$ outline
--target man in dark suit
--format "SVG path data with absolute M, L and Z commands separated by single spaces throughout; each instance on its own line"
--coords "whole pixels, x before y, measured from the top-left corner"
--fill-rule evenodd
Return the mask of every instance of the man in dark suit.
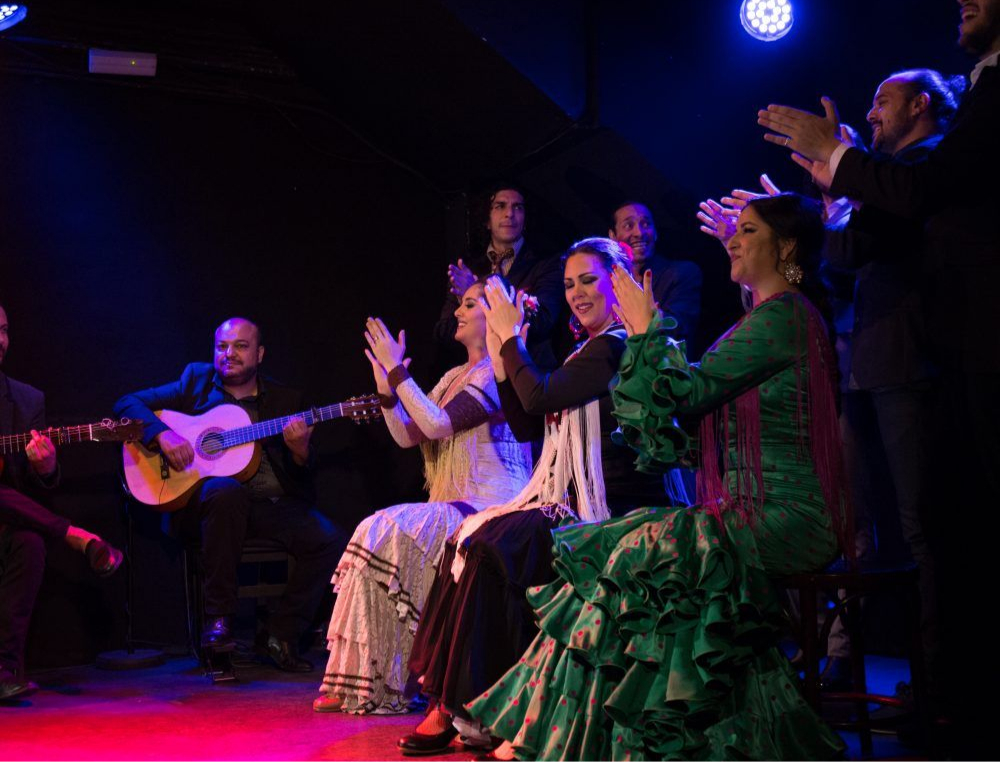
M 295 559 L 295 567 L 277 609 L 268 624 L 267 652 L 276 665 L 285 671 L 308 672 L 313 666 L 298 654 L 298 642 L 312 620 L 345 543 L 330 521 L 312 507 L 311 469 L 313 457 L 310 444 L 311 428 L 297 417 L 285 426 L 280 437 L 265 439 L 258 471 L 244 484 L 231 477 L 213 477 L 201 483 L 187 505 L 172 516 L 174 528 L 181 537 L 201 537 L 205 573 L 204 600 L 208 622 L 202 634 L 202 648 L 221 652 L 233 648 L 231 618 L 237 610 L 237 571 L 245 539 L 264 538 L 279 541 Z M 258 371 L 265 352 L 257 325 L 245 318 L 231 318 L 220 325 L 215 334 L 214 365 L 194 363 L 186 367 L 179 381 L 124 396 L 115 405 L 116 414 L 140 420 L 146 425 L 142 444 L 160 451 L 173 469 L 180 471 L 192 465 L 194 454 L 192 444 L 164 424 L 152 411 L 166 409 L 196 416 L 223 403 L 241 406 L 255 422 L 292 415 L 307 408 L 302 393 L 263 377 Z
M 105 576 L 117 570 L 123 555 L 95 535 L 72 525 L 64 518 L 56 515 L 33 499 L 55 488 L 60 480 L 55 447 L 49 438 L 38 433 L 45 427 L 44 395 L 39 390 L 0 373 L 0 435 L 31 433 L 22 453 L 11 442 L 0 445 L 3 454 L 0 478 L 0 702 L 24 698 L 37 690 L 37 685 L 23 678 L 24 654 L 30 618 L 43 577 L 46 554 L 46 541 L 64 541 L 73 549 L 86 554 L 94 571 Z M 0 365 L 9 347 L 8 319 L 4 308 L 0 305 Z
M 869 487 L 883 480 L 882 464 L 888 467 L 899 525 L 910 555 L 919 566 L 925 655 L 932 664 L 938 650 L 936 599 L 934 588 L 934 561 L 930 540 L 924 528 L 931 449 L 927 420 L 933 411 L 932 386 L 936 371 L 929 357 L 921 291 L 923 285 L 919 263 L 914 254 L 922 245 L 923 223 L 896 215 L 869 204 L 851 212 L 847 225 L 828 230 L 824 255 L 830 265 L 856 274 L 846 394 L 842 397 L 842 417 L 846 460 L 852 480 L 856 508 L 861 504 L 873 509 Z M 938 144 L 956 111 L 959 98 L 950 83 L 935 70 L 914 70 L 896 73 L 879 85 L 867 118 L 873 130 L 872 149 L 903 164 L 921 163 Z M 849 670 L 837 653 L 829 652 L 823 679 L 824 687 L 839 689 L 849 680 Z
M 1000 0 L 960 0 L 959 44 L 979 60 L 970 77 L 971 86 L 948 132 L 925 160 L 912 164 L 868 156 L 838 140 L 837 116 L 832 102 L 824 98 L 825 118 L 783 106 L 771 106 L 759 113 L 759 123 L 771 131 L 764 139 L 792 148 L 796 162 L 809 170 L 820 185 L 888 212 L 923 221 L 922 244 L 913 259 L 923 256 L 925 317 L 932 357 L 940 367 L 939 393 L 941 408 L 928 422 L 939 458 L 934 498 L 939 505 L 931 535 L 940 548 L 937 572 L 942 629 L 942 658 L 937 683 L 952 704 L 959 756 L 977 757 L 991 754 L 989 727 L 995 687 L 1000 671 L 992 654 L 972 665 L 964 662 L 970 630 L 966 626 L 983 607 L 982 585 L 993 578 L 992 559 L 997 552 L 998 516 L 994 507 L 1000 487 L 1000 354 L 997 350 L 1000 307 L 995 284 L 1000 281 L 1000 228 L 994 222 L 1000 203 L 1000 69 Z
M 539 308 L 531 318 L 527 346 L 534 360 L 543 368 L 552 369 L 557 365 L 551 344 L 551 337 L 558 318 L 563 314 L 565 304 L 561 264 L 558 257 L 545 257 L 534 251 L 526 244 L 524 236 L 526 220 L 525 198 L 521 190 L 508 184 L 498 184 L 488 195 L 488 206 L 483 223 L 490 239 L 485 252 L 474 252 L 466 259 L 460 259 L 448 268 L 449 292 L 434 331 L 435 338 L 446 347 L 460 347 L 453 339 L 457 325 L 454 313 L 459 299 L 478 277 L 499 273 L 512 285 L 537 299 Z
M 612 214 L 608 235 L 611 239 L 627 244 L 631 249 L 633 256 L 633 277 L 641 283 L 645 270 L 652 270 L 652 285 L 654 296 L 661 309 L 669 316 L 675 318 L 678 324 L 673 333 L 676 339 L 686 341 L 689 349 L 694 338 L 700 313 L 701 301 L 702 274 L 700 268 L 691 261 L 667 259 L 656 251 L 657 233 L 652 214 L 645 204 L 630 201 L 619 205 Z

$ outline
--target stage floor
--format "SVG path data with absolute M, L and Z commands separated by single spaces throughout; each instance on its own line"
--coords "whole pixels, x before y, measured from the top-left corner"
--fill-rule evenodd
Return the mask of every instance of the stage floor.
M 417 715 L 387 717 L 313 713 L 311 709 L 321 672 L 293 676 L 260 663 L 240 669 L 241 682 L 212 685 L 192 658 L 174 658 L 158 668 L 127 672 L 104 671 L 91 667 L 69 668 L 32 675 L 42 690 L 17 705 L 0 705 L 0 760 L 402 760 L 395 747 L 396 739 L 417 724 Z M 908 669 L 902 660 L 872 657 L 867 661 L 871 689 L 891 694 L 897 681 L 907 679 Z M 875 736 L 875 758 L 916 758 L 890 735 Z M 473 755 L 458 745 L 450 755 L 422 758 L 432 760 L 470 760 Z M 860 757 L 857 735 L 845 734 L 852 758 Z M 326 656 L 318 650 L 309 656 L 319 668 Z

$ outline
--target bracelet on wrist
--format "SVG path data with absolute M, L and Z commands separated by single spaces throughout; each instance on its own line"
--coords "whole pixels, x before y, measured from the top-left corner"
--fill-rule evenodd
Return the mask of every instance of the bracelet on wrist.
M 403 364 L 399 364 L 390 371 L 387 375 L 387 380 L 393 392 L 403 382 L 410 378 L 410 375 L 407 369 Z

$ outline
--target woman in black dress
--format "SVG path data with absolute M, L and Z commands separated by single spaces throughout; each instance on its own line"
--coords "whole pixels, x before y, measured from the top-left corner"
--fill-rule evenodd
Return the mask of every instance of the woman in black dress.
M 414 732 L 400 739 L 399 750 L 408 755 L 432 754 L 444 750 L 460 731 L 467 746 L 487 746 L 489 738 L 465 711 L 464 704 L 479 695 L 513 664 L 537 632 L 525 595 L 527 588 L 552 580 L 552 530 L 563 523 L 597 521 L 664 498 L 662 477 L 635 473 L 631 451 L 611 443 L 610 435 L 615 429 L 608 390 L 624 350 L 626 334 L 615 316 L 611 275 L 614 264 L 629 270 L 628 254 L 616 241 L 591 237 L 573 245 L 564 258 L 564 282 L 569 308 L 586 333 L 586 339 L 559 369 L 547 374 L 540 371 L 525 350 L 523 294 L 514 301 L 498 279 L 487 284 L 484 301 L 490 332 L 488 346 L 506 419 L 517 438 L 525 442 L 544 435 L 543 450 L 527 487 L 508 504 L 487 509 L 466 521 L 455 538 L 448 543 L 418 629 L 409 666 L 435 704 Z

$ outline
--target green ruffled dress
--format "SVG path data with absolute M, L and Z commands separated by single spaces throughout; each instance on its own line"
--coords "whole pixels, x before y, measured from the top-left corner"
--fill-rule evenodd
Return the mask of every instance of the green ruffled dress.
M 843 756 L 844 744 L 808 707 L 797 688 L 797 677 L 776 645 L 784 616 L 769 576 L 820 568 L 836 554 L 836 538 L 808 447 L 807 326 L 809 309 L 801 297 L 785 293 L 758 306 L 715 344 L 697 364 L 689 365 L 658 319 L 645 334 L 629 339 L 613 397 L 623 439 L 640 453 L 636 468 L 649 471 L 676 462 L 695 446 L 675 420 L 696 420 L 712 413 L 726 444 L 728 488 L 736 496 L 741 467 L 736 403 L 757 388 L 762 489 L 754 487 L 755 512 L 648 507 L 598 525 L 579 524 L 554 531 L 556 582 L 528 590 L 541 632 L 513 669 L 467 708 L 495 735 L 511 741 L 520 759 L 828 759 Z

